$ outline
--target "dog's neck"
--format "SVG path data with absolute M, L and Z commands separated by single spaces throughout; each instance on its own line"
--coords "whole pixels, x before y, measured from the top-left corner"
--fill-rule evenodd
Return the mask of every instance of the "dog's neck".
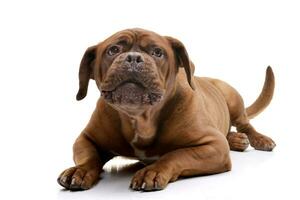
M 119 111 L 121 119 L 122 127 L 122 131 L 125 137 L 130 143 L 132 145 L 139 148 L 146 147 L 152 144 L 156 138 L 157 132 L 158 124 L 160 120 L 160 116 L 157 116 L 162 112 L 157 112 L 163 109 L 163 107 L 167 105 L 169 101 L 173 99 L 175 95 L 176 87 L 173 88 L 165 97 L 162 101 L 155 105 L 137 114 L 130 114 L 123 112 Z
M 142 147 L 150 145 L 153 141 L 154 140 L 157 129 L 157 121 L 153 120 L 156 119 L 155 113 L 151 112 L 151 110 L 146 110 L 143 114 L 139 115 L 122 117 L 122 123 L 122 127 L 126 127 L 125 123 L 126 124 L 129 125 L 130 129 L 130 135 L 131 137 L 130 144 L 135 146 L 138 147 Z

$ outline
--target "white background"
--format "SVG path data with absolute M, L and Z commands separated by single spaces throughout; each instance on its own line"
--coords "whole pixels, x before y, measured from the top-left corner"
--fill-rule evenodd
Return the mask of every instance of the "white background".
M 239 0 L 233 1 L 178 1 L 172 0 L 132 1 L 128 0 L 112 1 L 11 1 L 0 1 L 0 164 L 0 199 L 145 199 L 284 199 L 299 199 L 299 157 L 299 102 L 300 32 L 300 7 L 296 1 L 243 1 Z M 72 158 L 72 145 L 75 139 L 87 122 L 95 106 L 96 101 L 100 93 L 91 81 L 88 96 L 81 103 L 75 100 L 78 84 L 77 76 L 79 63 L 86 48 L 99 42 L 117 31 L 134 27 L 139 27 L 149 29 L 161 34 L 176 37 L 184 43 L 196 67 L 196 75 L 216 77 L 226 81 L 233 85 L 243 96 L 247 105 L 253 102 L 258 95 L 263 84 L 265 69 L 269 64 L 273 67 L 276 78 L 276 89 L 274 99 L 266 111 L 252 121 L 257 129 L 273 138 L 278 145 L 273 153 L 255 151 L 251 149 L 243 153 L 232 152 L 233 171 L 212 176 L 189 178 L 170 184 L 164 191 L 147 193 L 133 192 L 128 189 L 132 170 L 115 170 L 104 173 L 98 185 L 89 191 L 79 192 L 64 191 L 56 182 L 57 175 L 64 169 L 73 165 Z M 121 160 L 109 165 L 119 169 Z

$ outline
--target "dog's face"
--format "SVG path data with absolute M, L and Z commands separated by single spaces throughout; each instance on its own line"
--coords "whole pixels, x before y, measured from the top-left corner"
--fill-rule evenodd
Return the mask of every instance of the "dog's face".
M 187 53 L 182 43 L 174 38 L 161 36 L 153 32 L 140 29 L 129 29 L 117 33 L 95 46 L 89 47 L 82 58 L 79 75 L 80 83 L 80 88 L 77 95 L 77 99 L 80 100 L 86 96 L 89 78 L 95 79 L 98 87 L 101 91 L 101 94 L 105 101 L 117 109 L 128 112 L 142 111 L 161 102 L 169 93 L 175 85 L 176 76 L 179 67 L 184 67 L 187 75 L 187 79 L 192 88 L 192 71 Z

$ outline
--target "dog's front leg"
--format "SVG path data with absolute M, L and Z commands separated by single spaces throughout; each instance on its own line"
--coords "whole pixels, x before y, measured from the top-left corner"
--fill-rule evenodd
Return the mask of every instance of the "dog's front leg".
M 99 175 L 102 169 L 104 162 L 100 158 L 99 152 L 91 140 L 83 133 L 82 133 L 75 142 L 73 146 L 73 156 L 76 166 L 67 169 L 62 172 L 58 178 L 58 183 L 67 189 L 74 190 L 83 190 L 91 188 L 99 179 Z
M 130 187 L 135 190 L 142 190 L 146 191 L 163 189 L 167 186 L 168 182 L 172 182 L 178 179 L 179 176 L 193 176 L 198 175 L 213 174 L 228 171 L 231 169 L 231 163 L 229 155 L 229 147 L 227 142 L 225 138 L 221 137 L 220 139 L 216 139 L 208 143 L 202 145 L 178 149 L 174 151 L 168 153 L 163 156 L 156 162 L 136 172 L 136 173 L 132 179 Z

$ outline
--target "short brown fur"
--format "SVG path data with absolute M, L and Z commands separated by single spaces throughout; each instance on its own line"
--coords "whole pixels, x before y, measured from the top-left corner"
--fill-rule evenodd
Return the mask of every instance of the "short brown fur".
M 82 60 L 79 73 L 80 87 L 77 97 L 78 100 L 83 99 L 87 92 L 89 78 L 94 78 L 100 90 L 106 88 L 105 81 L 109 73 L 113 73 L 111 69 L 115 61 L 105 58 L 106 49 L 119 38 L 127 38 L 127 42 L 131 45 L 128 49 L 124 44 L 125 52 L 134 51 L 147 58 L 148 54 L 143 53 L 138 45 L 158 44 L 163 47 L 167 56 L 162 60 L 149 61 L 152 66 L 159 67 L 148 72 L 159 77 L 155 82 L 164 95 L 161 101 L 152 105 L 142 105 L 133 109 L 129 106 L 117 105 L 107 102 L 103 96 L 98 100 L 96 108 L 89 122 L 77 139 L 73 147 L 75 166 L 62 172 L 58 179 L 59 184 L 68 189 L 73 190 L 90 189 L 97 181 L 104 164 L 115 156 L 119 155 L 136 158 L 149 164 L 135 174 L 130 185 L 132 189 L 146 191 L 164 189 L 169 182 L 176 180 L 180 177 L 219 173 L 231 170 L 231 163 L 229 154 L 230 150 L 244 151 L 250 145 L 259 150 L 271 151 L 275 147 L 275 143 L 269 138 L 257 132 L 250 124 L 248 114 L 252 117 L 261 112 L 271 101 L 274 89 L 274 77 L 272 69 L 268 67 L 263 91 L 255 103 L 246 109 L 242 99 L 238 92 L 228 84 L 218 79 L 193 77 L 194 65 L 189 59 L 183 44 L 179 40 L 169 37 L 163 37 L 152 32 L 140 29 L 130 29 L 117 33 L 95 46 L 88 48 Z M 230 126 L 236 126 L 238 133 L 230 132 Z M 115 65 L 117 71 L 119 66 Z

